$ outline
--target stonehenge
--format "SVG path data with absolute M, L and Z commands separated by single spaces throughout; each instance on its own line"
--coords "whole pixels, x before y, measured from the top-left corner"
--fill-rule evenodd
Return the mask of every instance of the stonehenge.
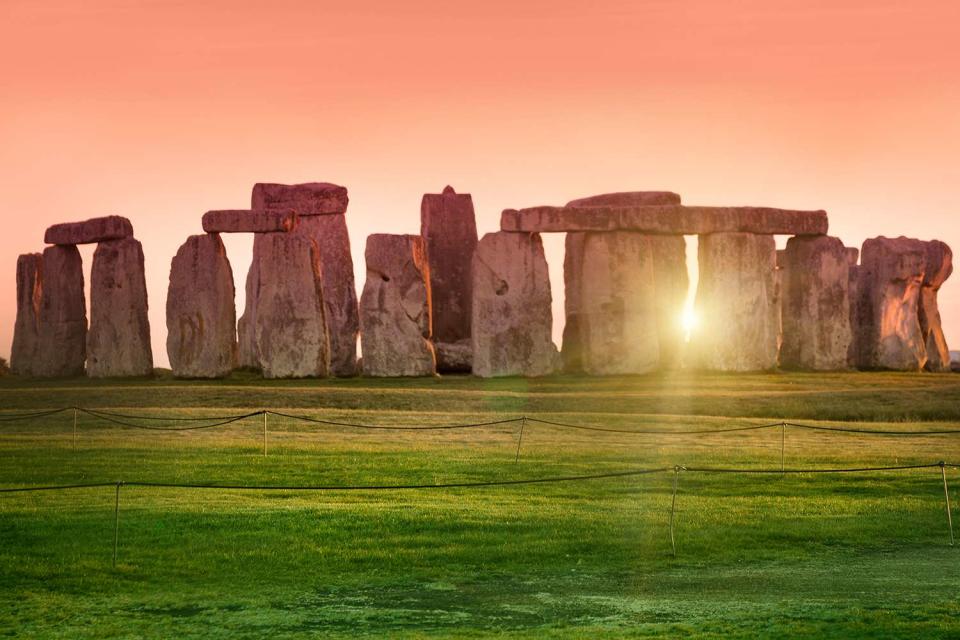
M 258 299 L 253 329 L 260 368 L 265 378 L 328 376 L 331 371 L 331 350 L 321 277 L 320 251 L 313 239 L 291 233 L 273 233 L 264 235 L 256 257 L 259 280 L 257 289 Z
M 729 232 L 739 232 L 766 235 L 784 234 L 795 235 L 823 235 L 828 229 L 827 213 L 823 211 L 801 211 L 759 207 L 708 207 L 674 204 L 652 205 L 619 205 L 585 206 L 579 204 L 574 206 L 556 207 L 545 206 L 517 210 L 507 209 L 501 214 L 501 230 L 516 232 L 630 231 L 679 235 L 700 235 Z
M 209 211 L 202 216 L 202 229 L 208 233 L 255 233 L 288 232 L 294 229 L 297 221 L 296 213 L 292 209 L 284 211 L 266 211 L 232 210 Z
M 81 222 L 57 224 L 48 228 L 45 233 L 44 243 L 54 245 L 73 245 L 98 243 L 104 241 L 125 239 L 133 236 L 133 230 L 132 225 L 128 219 L 118 216 L 107 216 L 91 219 Z
M 324 313 L 327 320 L 330 348 L 330 370 L 334 376 L 351 376 L 357 374 L 357 359 L 356 350 L 359 331 L 359 314 L 349 237 L 345 215 L 349 201 L 346 188 L 328 183 L 312 183 L 293 185 L 259 183 L 254 186 L 252 196 L 252 209 L 258 211 L 294 211 L 298 219 L 296 226 L 291 232 L 312 240 L 316 245 L 320 257 L 319 284 L 323 291 Z M 248 366 L 256 361 L 252 339 L 259 302 L 257 290 L 247 278 L 247 306 L 241 326 L 240 345 L 242 362 Z M 255 261 L 259 245 L 255 239 Z
M 413 235 L 375 234 L 368 236 L 365 252 L 367 275 L 360 301 L 360 320 L 364 375 L 378 377 L 427 376 L 435 374 L 437 364 L 434 348 L 431 342 L 432 332 L 431 276 L 424 239 Z
M 672 191 L 615 192 L 574 199 L 564 205 L 502 210 L 499 230 L 479 237 L 472 195 L 446 187 L 439 193 L 422 194 L 419 235 L 371 234 L 365 240 L 366 279 L 358 302 L 346 215 L 349 199 L 346 187 L 324 182 L 297 184 L 257 183 L 252 189 L 250 209 L 210 210 L 198 219 L 202 234 L 189 236 L 171 261 L 166 307 L 167 349 L 173 376 L 189 378 L 221 378 L 239 367 L 252 367 L 268 378 L 366 375 L 383 377 L 470 373 L 479 377 L 548 375 L 560 371 L 589 375 L 631 375 L 681 367 L 727 372 L 774 370 L 835 371 L 847 369 L 950 372 L 950 353 L 941 323 L 938 292 L 953 272 L 951 248 L 941 241 L 879 237 L 866 240 L 859 251 L 830 236 L 826 211 L 746 206 L 690 206 Z M 143 249 L 128 218 L 107 216 L 48 227 L 43 252 L 20 255 L 16 264 L 17 304 L 11 359 L 12 372 L 23 376 L 139 376 L 153 373 Z M 562 351 L 554 343 L 551 286 L 542 233 L 565 233 Z M 246 307 L 238 323 L 233 272 L 221 237 L 223 233 L 251 234 L 254 252 L 245 281 Z M 698 279 L 692 312 L 701 322 L 686 327 L 680 320 L 691 314 L 686 237 L 698 236 Z M 77 245 L 95 243 L 88 314 L 83 267 Z M 788 236 L 778 252 L 774 236 Z M 363 352 L 362 367 L 357 357 L 358 338 Z
M 471 322 L 472 286 L 471 263 L 478 239 L 473 203 L 471 194 L 458 194 L 448 185 L 441 194 L 424 194 L 421 204 L 421 235 L 425 242 L 430 271 L 430 285 L 433 303 L 433 338 L 436 349 L 438 371 L 445 372 L 469 372 L 471 368 Z
M 166 311 L 166 319 L 168 331 L 166 346 L 172 370 L 175 376 L 183 378 L 216 378 L 228 375 L 236 366 L 236 322 L 234 281 L 231 266 L 219 234 L 209 233 L 190 237 L 179 249 L 171 263 Z
M 144 258 L 141 243 L 132 237 L 99 242 L 94 254 L 91 279 L 91 311 L 89 329 L 87 336 L 87 374 L 91 377 L 145 376 L 152 373 L 153 365 L 144 263 Z
M 79 222 L 56 224 L 45 230 L 44 239 L 50 245 L 40 254 L 20 255 L 17 265 L 17 312 L 10 366 L 15 374 L 43 377 L 63 377 L 85 375 L 99 377 L 150 375 L 153 370 L 144 258 L 141 243 L 133 237 L 133 227 L 128 219 L 118 216 L 106 216 Z M 88 326 L 82 259 L 76 245 L 97 243 L 91 272 L 90 321 Z
M 45 249 L 42 255 L 42 279 L 38 325 L 38 349 L 32 369 L 33 375 L 43 377 L 66 377 L 83 375 L 85 371 L 86 355 L 87 321 L 82 259 L 75 245 L 54 245 Z
M 927 354 L 926 370 L 937 372 L 950 371 L 951 361 L 949 349 L 942 329 L 938 303 L 938 293 L 941 286 L 952 273 L 952 252 L 949 246 L 940 241 L 931 241 L 926 244 L 925 274 L 920 293 L 919 320 Z
M 772 235 L 737 232 L 722 232 L 699 236 L 699 279 L 695 303 L 699 315 L 709 321 L 698 326 L 691 336 L 692 359 L 699 367 L 721 371 L 758 371 L 774 369 L 777 365 L 777 350 L 780 321 L 775 277 L 776 261 L 775 241 Z
M 678 366 L 684 336 L 679 322 L 688 285 L 685 241 L 681 235 L 655 235 L 632 231 L 570 232 L 566 236 L 564 270 L 566 323 L 564 327 L 562 353 L 564 369 L 571 372 L 581 371 L 594 375 L 632 373 L 643 373 L 662 367 Z M 679 204 L 680 196 L 670 192 L 624 192 L 583 198 L 569 202 L 566 207 L 621 206 L 649 206 Z
M 15 375 L 28 376 L 34 375 L 39 347 L 39 319 L 42 290 L 42 254 L 34 253 L 18 256 L 16 285 L 17 295 L 17 311 L 10 362 L 11 370 Z
M 547 264 L 540 235 L 533 233 L 511 233 L 502 231 L 487 234 L 479 241 L 472 263 L 473 281 L 472 326 L 473 374 L 482 377 L 519 375 L 528 376 L 543 376 L 556 372 L 560 366 L 560 356 L 552 340 L 551 290 Z
M 780 350 L 780 366 L 787 369 L 824 370 L 842 370 L 848 367 L 848 353 L 853 336 L 850 325 L 849 263 L 847 250 L 839 239 L 827 236 L 797 236 L 789 239 L 782 255 L 782 344 Z

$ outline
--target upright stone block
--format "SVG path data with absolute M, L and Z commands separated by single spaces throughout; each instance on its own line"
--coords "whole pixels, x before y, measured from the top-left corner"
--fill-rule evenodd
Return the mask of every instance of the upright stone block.
M 699 236 L 699 281 L 696 299 L 697 314 L 700 321 L 691 338 L 696 363 L 703 368 L 722 371 L 758 371 L 776 368 L 779 316 L 775 288 L 776 251 L 773 236 L 748 233 L 718 233 Z
M 924 338 L 927 355 L 926 369 L 935 372 L 950 372 L 951 359 L 949 349 L 942 328 L 938 304 L 938 293 L 940 288 L 953 272 L 952 252 L 949 246 L 940 241 L 935 240 L 926 243 L 926 252 L 925 273 L 920 293 L 919 306 L 919 320 L 922 334 Z
M 375 234 L 368 237 L 365 253 L 367 275 L 360 302 L 361 336 L 364 375 L 378 377 L 423 376 L 433 375 L 436 370 L 436 358 L 431 341 L 431 302 L 430 273 L 424 240 L 420 236 L 406 235 Z
M 859 298 L 858 311 L 860 328 L 857 337 L 857 364 L 862 369 L 920 370 L 925 366 L 927 359 L 926 341 L 920 326 L 919 315 L 919 302 L 926 266 L 926 245 L 921 241 L 902 237 L 893 239 L 881 237 L 865 241 L 861 253 L 861 265 L 859 269 Z
M 658 342 L 660 347 L 659 362 L 661 368 L 677 368 L 682 364 L 686 337 L 683 322 L 683 313 L 689 289 L 689 278 L 686 259 L 686 242 L 683 236 L 665 235 L 652 235 L 650 241 L 653 251 L 653 264 L 655 288 L 654 297 L 654 305 L 656 310 Z
M 319 251 L 314 241 L 298 234 L 275 233 L 263 235 L 257 261 L 256 271 L 259 275 L 258 298 L 254 325 L 256 346 L 260 367 L 267 378 L 330 376 L 330 344 L 325 317 L 324 293 Z
M 141 243 L 133 238 L 100 242 L 94 254 L 91 277 L 91 316 L 87 342 L 87 374 L 92 377 L 142 376 L 152 374 L 153 364 L 143 253 Z
M 327 183 L 312 183 L 296 185 L 268 184 L 261 183 L 254 186 L 252 197 L 252 209 L 270 211 L 294 210 L 298 217 L 298 223 L 292 233 L 312 240 L 319 249 L 323 295 L 330 347 L 330 372 L 338 377 L 356 375 L 356 349 L 359 330 L 359 316 L 348 230 L 344 214 L 348 204 L 347 191 L 344 187 Z M 247 283 L 247 306 L 240 323 L 240 354 L 241 366 L 256 366 L 257 357 L 253 336 L 258 304 L 255 285 L 258 276 L 252 264 Z M 255 240 L 255 263 L 259 240 Z
M 660 354 L 653 246 L 648 235 L 630 232 L 585 233 L 567 243 L 574 255 L 565 257 L 565 287 L 574 294 L 566 303 L 569 323 L 572 316 L 578 335 L 564 334 L 564 349 L 571 347 L 579 353 L 582 370 L 591 375 L 646 373 L 659 365 Z M 564 356 L 573 364 L 575 355 Z
M 83 376 L 85 368 L 87 324 L 82 259 L 75 245 L 56 245 L 45 249 L 43 253 L 43 283 L 39 316 L 38 353 L 34 375 L 47 377 Z
M 16 282 L 17 298 L 17 310 L 10 364 L 11 370 L 15 375 L 32 376 L 37 369 L 37 360 L 39 356 L 39 320 L 42 292 L 42 255 L 38 253 L 19 255 L 17 262 Z
M 235 290 L 232 269 L 219 233 L 189 236 L 172 260 L 166 310 L 166 318 L 168 333 L 166 347 L 174 375 L 183 378 L 217 378 L 227 376 L 236 364 L 236 327 Z
M 471 312 L 472 290 L 471 262 L 478 240 L 473 203 L 471 194 L 458 194 L 448 185 L 441 194 L 424 194 L 421 205 L 421 235 L 424 239 L 430 267 L 431 289 L 433 304 L 433 340 L 437 347 L 438 367 L 439 371 L 469 371 L 469 353 L 471 333 Z
M 612 295 L 625 301 L 632 310 L 634 324 L 647 314 L 646 310 L 652 306 L 656 316 L 657 365 L 663 367 L 680 366 L 684 337 L 680 320 L 689 284 L 686 263 L 686 246 L 682 235 L 647 235 L 635 232 L 619 231 L 609 238 L 625 239 L 631 237 L 650 249 L 653 257 L 653 294 L 642 300 L 630 293 L 639 286 L 627 273 L 630 269 L 629 259 L 617 268 L 624 272 L 612 277 L 628 285 Z M 564 327 L 562 357 L 566 371 L 583 371 L 583 345 L 585 328 L 581 325 L 584 309 L 582 290 L 591 290 L 598 283 L 609 278 L 602 273 L 588 274 L 583 271 L 585 264 L 597 264 L 596 260 L 584 262 L 587 239 L 596 235 L 601 237 L 590 242 L 591 246 L 605 247 L 602 238 L 607 232 L 572 232 L 567 234 L 564 266 L 566 323 Z M 640 191 L 603 194 L 578 199 L 567 203 L 566 207 L 636 207 L 680 204 L 680 195 L 664 191 Z M 627 358 L 621 362 L 604 364 L 595 359 L 595 373 L 602 373 L 601 369 L 611 369 L 609 373 L 640 373 L 650 370 L 649 356 L 640 356 L 639 360 Z M 626 350 L 637 356 L 650 348 L 645 340 L 623 334 Z M 626 330 L 631 323 L 621 323 L 613 317 L 605 318 L 592 301 L 586 308 L 594 317 L 594 327 L 608 320 Z
M 783 253 L 784 265 L 782 316 L 783 339 L 780 354 L 781 367 L 792 369 L 825 370 L 842 370 L 848 368 L 848 353 L 852 339 L 850 324 L 849 267 L 847 251 L 839 239 L 826 236 L 803 236 L 790 238 Z
M 551 290 L 546 260 L 540 235 L 497 232 L 487 234 L 480 240 L 473 259 L 472 343 L 473 347 L 473 374 L 482 377 L 518 375 L 541 376 L 555 372 L 560 364 L 560 358 L 552 339 Z

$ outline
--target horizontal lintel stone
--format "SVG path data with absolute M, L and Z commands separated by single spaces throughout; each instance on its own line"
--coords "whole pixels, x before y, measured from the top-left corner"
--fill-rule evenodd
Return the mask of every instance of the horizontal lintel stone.
M 124 239 L 133 236 L 133 230 L 131 222 L 125 217 L 110 215 L 112 216 L 99 217 L 80 222 L 55 224 L 46 230 L 44 240 L 46 244 L 63 245 L 92 244 L 103 241 Z
M 287 232 L 291 231 L 295 228 L 297 219 L 296 213 L 291 209 L 284 211 L 228 210 L 209 211 L 203 215 L 202 222 L 204 231 L 208 233 L 254 233 Z
M 714 207 L 671 205 L 624 207 L 620 206 L 568 207 L 544 206 L 518 210 L 508 209 L 503 211 L 501 218 L 501 230 L 511 232 L 562 232 L 626 230 L 654 234 L 673 234 L 694 235 L 733 232 L 782 235 L 822 235 L 828 232 L 828 219 L 825 211 L 804 211 L 759 207 Z
M 256 210 L 271 210 L 291 208 L 300 216 L 345 214 L 349 201 L 347 189 L 343 186 L 322 182 L 291 185 L 268 183 L 255 183 L 252 194 L 252 208 Z

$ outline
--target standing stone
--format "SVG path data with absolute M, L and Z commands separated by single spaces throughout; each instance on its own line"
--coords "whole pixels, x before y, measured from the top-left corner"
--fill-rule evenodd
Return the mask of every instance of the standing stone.
M 851 341 L 848 351 L 847 368 L 857 368 L 859 364 L 859 337 L 861 329 L 860 310 L 861 305 L 860 286 L 860 268 L 858 264 L 859 248 L 845 247 L 848 265 L 848 275 L 849 321 L 851 332 Z
M 245 309 L 237 324 L 237 363 L 239 367 L 250 369 L 260 369 L 260 360 L 256 344 L 256 330 L 255 326 L 260 283 L 259 265 L 263 242 L 270 234 L 258 234 L 254 236 L 251 264 L 248 271 L 245 283 Z
M 470 352 L 472 286 L 471 263 L 478 241 L 473 202 L 470 194 L 458 194 L 448 185 L 441 194 L 424 194 L 421 205 L 421 236 L 425 239 L 431 280 L 433 339 L 437 349 L 438 369 L 442 371 L 470 371 Z
M 779 318 L 775 289 L 776 250 L 773 236 L 738 232 L 701 235 L 699 239 L 699 282 L 696 300 L 697 314 L 701 320 L 691 338 L 700 367 L 722 371 L 758 371 L 776 368 Z
M 298 216 L 297 226 L 291 233 L 313 240 L 319 250 L 324 305 L 330 345 L 330 373 L 337 376 L 351 376 L 357 373 L 356 352 L 359 329 L 358 307 L 349 237 L 345 216 L 348 200 L 346 188 L 328 183 L 313 183 L 290 185 L 257 183 L 252 192 L 252 210 L 280 211 L 293 210 Z M 245 312 L 240 323 L 240 361 L 242 366 L 257 366 L 258 358 L 253 338 L 258 303 L 256 296 L 258 275 L 253 264 L 247 280 L 247 300 Z M 254 246 L 254 263 L 256 263 L 259 241 L 265 234 L 256 234 Z
M 89 332 L 87 336 L 87 374 L 92 377 L 137 376 L 150 375 L 153 370 L 153 363 L 144 268 L 144 258 L 141 243 L 133 238 L 100 242 L 94 254 L 91 277 L 91 315 Z
M 436 368 L 434 349 L 431 343 L 431 302 L 430 273 L 424 240 L 419 236 L 407 235 L 375 234 L 368 237 L 365 251 L 366 267 L 366 281 L 360 301 L 361 339 L 364 375 L 379 377 L 418 376 L 434 375 Z
M 919 299 L 919 321 L 927 352 L 927 361 L 925 367 L 928 371 L 941 372 L 950 371 L 951 360 L 948 346 L 942 329 L 938 303 L 938 291 L 952 273 L 952 252 L 949 246 L 940 241 L 935 240 L 926 243 L 926 258 L 925 273 Z
M 554 373 L 560 365 L 560 358 L 552 339 L 552 317 L 550 284 L 547 264 L 540 235 L 498 232 L 486 234 L 480 241 L 473 259 L 472 343 L 473 347 L 473 374 L 482 377 L 518 375 L 540 376 Z
M 572 268 L 564 273 L 568 290 L 576 290 L 568 310 L 568 318 L 572 316 L 579 335 L 569 337 L 577 343 L 582 370 L 592 375 L 644 373 L 657 368 L 660 356 L 653 247 L 649 235 L 631 232 L 583 233 L 582 243 L 575 239 L 570 244 L 578 256 L 564 262 Z M 568 346 L 566 331 L 564 349 Z
M 674 235 L 647 235 L 636 232 L 572 232 L 567 234 L 564 265 L 566 322 L 564 327 L 562 356 L 565 371 L 583 371 L 583 343 L 586 338 L 583 313 L 591 314 L 594 339 L 598 338 L 600 326 L 608 322 L 608 337 L 620 331 L 619 345 L 633 356 L 615 361 L 600 356 L 592 357 L 591 373 L 643 373 L 658 365 L 665 367 L 679 366 L 684 339 L 681 318 L 689 284 L 686 263 L 686 245 L 683 237 Z M 625 192 L 597 195 L 568 202 L 568 207 L 679 205 L 681 196 L 671 192 Z M 642 285 L 630 271 L 637 268 L 637 253 L 626 248 L 631 244 L 652 256 L 651 282 Z M 616 261 L 602 255 L 587 257 L 585 249 L 588 245 L 605 254 L 615 245 L 628 254 Z M 611 305 L 628 310 L 629 321 L 619 312 L 607 317 L 599 310 L 602 305 Z M 618 273 L 591 273 L 583 268 L 592 268 L 604 263 Z M 658 345 L 654 364 L 649 361 L 653 350 L 648 342 L 652 336 Z M 649 335 L 650 308 L 654 314 L 655 335 Z M 603 292 L 608 281 L 615 281 L 622 284 Z M 594 299 L 586 304 L 583 299 L 585 290 Z M 638 329 L 646 338 L 632 333 Z
M 47 377 L 83 376 L 85 366 L 87 322 L 82 261 L 79 251 L 72 245 L 57 245 L 45 248 L 42 259 L 43 271 L 38 340 L 39 346 L 34 375 Z
M 780 363 L 783 368 L 818 370 L 842 370 L 848 368 L 848 353 L 852 338 L 850 326 L 849 269 L 847 251 L 839 239 L 826 236 L 801 236 L 790 238 L 783 253 L 784 275 L 782 283 L 782 345 L 780 353 Z
M 857 363 L 859 367 L 869 369 L 918 370 L 923 368 L 927 360 L 926 342 L 919 322 L 919 302 L 926 266 L 926 245 L 921 241 L 900 237 L 895 239 L 880 237 L 864 241 L 859 272 L 859 287 L 858 321 L 860 326 L 857 336 Z
M 325 376 L 330 375 L 330 345 L 324 313 L 324 297 L 319 251 L 311 239 L 295 234 L 275 233 L 262 236 L 259 254 L 255 256 L 259 281 L 254 330 L 259 364 L 266 378 Z
M 583 348 L 582 325 L 583 304 L 581 292 L 584 284 L 582 280 L 583 270 L 584 250 L 588 232 L 571 232 L 566 234 L 563 270 L 564 274 L 564 290 L 565 323 L 563 328 L 561 353 L 563 370 L 570 373 L 583 372 Z
M 29 376 L 34 374 L 37 362 L 39 345 L 39 319 L 42 291 L 42 255 L 38 253 L 19 255 L 17 262 L 16 286 L 17 290 L 17 310 L 10 364 L 12 372 L 16 375 Z
M 166 310 L 167 330 L 167 351 L 174 376 L 186 378 L 216 378 L 228 375 L 234 367 L 236 352 L 236 331 L 235 290 L 232 270 L 219 234 L 192 235 L 180 248 L 172 260 Z
M 690 285 L 686 259 L 686 242 L 683 236 L 669 235 L 655 235 L 649 237 L 653 251 L 653 264 L 655 288 L 654 303 L 656 309 L 658 340 L 660 348 L 659 360 L 661 368 L 678 368 L 682 362 L 686 339 L 685 330 L 682 322 L 684 309 Z

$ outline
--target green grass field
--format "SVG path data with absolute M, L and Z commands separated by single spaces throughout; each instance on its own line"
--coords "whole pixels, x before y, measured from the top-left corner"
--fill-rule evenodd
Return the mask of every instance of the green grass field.
M 681 471 L 675 516 L 676 556 L 669 535 L 673 474 L 516 486 L 388 491 L 255 491 L 122 487 L 117 568 L 112 567 L 115 488 L 0 494 L 0 634 L 23 637 L 83 638 L 514 637 L 525 638 L 718 637 L 960 637 L 960 547 L 951 547 L 940 468 L 932 469 L 841 475 L 727 475 Z M 517 463 L 518 424 L 449 431 L 365 431 L 268 417 L 268 455 L 263 455 L 261 417 L 209 430 L 160 432 L 129 429 L 80 413 L 75 448 L 72 411 L 29 422 L 0 422 L 0 487 L 128 481 L 254 485 L 382 485 L 488 481 L 590 474 L 673 465 L 779 469 L 782 449 L 787 468 L 860 467 L 960 462 L 960 436 L 875 436 L 778 429 L 694 436 L 638 435 L 578 431 L 527 423 Z M 264 381 L 244 373 L 218 382 L 182 382 L 169 379 L 35 381 L 0 378 L 0 416 L 72 405 L 140 415 L 188 417 L 229 415 L 267 409 L 331 420 L 392 425 L 430 425 L 494 420 L 523 415 L 561 422 L 677 432 L 788 421 L 889 430 L 960 429 L 960 375 L 912 375 L 888 373 L 729 375 L 676 373 L 622 378 L 350 380 Z M 960 503 L 960 471 L 947 469 L 953 499 Z

